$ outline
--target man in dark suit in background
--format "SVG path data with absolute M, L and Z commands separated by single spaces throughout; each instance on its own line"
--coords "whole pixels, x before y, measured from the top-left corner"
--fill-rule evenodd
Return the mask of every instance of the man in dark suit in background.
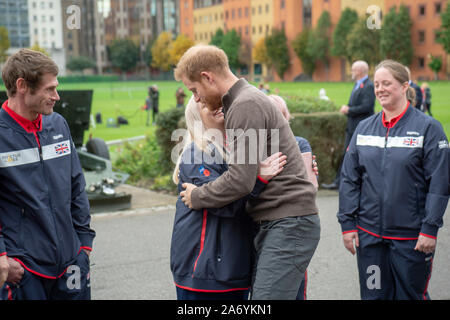
M 343 105 L 340 110 L 341 113 L 347 116 L 347 123 L 344 152 L 344 155 L 354 132 L 359 122 L 364 119 L 374 114 L 375 98 L 374 88 L 373 84 L 368 77 L 369 67 L 365 61 L 357 61 L 353 63 L 351 70 L 352 78 L 355 82 L 355 84 L 350 97 L 348 105 Z M 321 186 L 325 189 L 330 189 L 337 190 L 339 186 L 339 180 L 343 157 L 342 156 L 340 165 L 337 172 L 335 180 L 332 183 L 328 184 L 323 183 Z

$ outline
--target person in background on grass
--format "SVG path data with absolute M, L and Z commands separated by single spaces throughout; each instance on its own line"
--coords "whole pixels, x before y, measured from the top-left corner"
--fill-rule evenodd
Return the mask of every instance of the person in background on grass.
M 408 72 L 402 64 L 391 60 L 384 60 L 376 67 L 374 81 L 376 98 L 384 110 L 361 122 L 358 126 L 346 152 L 342 169 L 342 179 L 339 191 L 339 210 L 337 216 L 342 229 L 344 246 L 353 254 L 357 253 L 361 298 L 390 300 L 395 299 L 414 299 L 423 300 L 430 299 L 428 288 L 436 245 L 438 230 L 443 224 L 443 216 L 448 203 L 449 191 L 449 149 L 448 140 L 440 123 L 415 108 L 414 101 L 415 92 L 409 85 Z
M 152 124 L 154 125 L 156 124 L 157 116 L 159 112 L 159 93 L 158 86 L 155 84 L 151 86 L 149 92 L 149 96 L 151 100 L 152 114 Z
M 184 106 L 186 95 L 182 87 L 179 87 L 176 92 L 175 97 L 176 95 L 176 107 L 179 108 L 184 108 Z
M 198 210 L 205 208 L 220 208 L 241 198 L 252 192 L 258 174 L 258 170 L 263 154 L 272 154 L 279 151 L 286 155 L 288 160 L 282 172 L 271 180 L 257 198 L 248 200 L 246 208 L 248 213 L 258 225 L 254 243 L 256 254 L 256 266 L 253 275 L 251 298 L 255 300 L 270 299 L 288 299 L 295 300 L 306 269 L 310 262 L 320 240 L 320 221 L 315 200 L 317 190 L 310 181 L 295 138 L 289 125 L 266 95 L 243 79 L 237 78 L 229 68 L 228 58 L 223 50 L 211 45 L 196 45 L 187 50 L 181 58 L 175 70 L 175 79 L 182 82 L 192 92 L 196 102 L 202 102 L 211 112 L 218 113 L 220 109 L 225 115 L 225 127 L 227 131 L 227 142 L 232 151 L 228 163 L 228 170 L 213 181 L 198 187 L 190 183 L 181 184 L 185 191 L 180 192 L 181 200 L 190 208 Z M 256 140 L 250 143 L 247 134 L 252 134 Z M 271 138 L 273 131 L 278 134 L 277 138 Z M 280 246 L 286 250 L 280 251 Z
M 0 256 L 3 262 L 7 255 L 9 267 L 7 280 L 0 290 L 1 299 L 35 300 L 76 299 L 87 300 L 91 298 L 89 257 L 95 235 L 95 231 L 90 228 L 90 208 L 85 188 L 86 184 L 78 156 L 66 120 L 60 115 L 53 112 L 54 105 L 59 99 L 57 88 L 58 67 L 51 59 L 42 53 L 27 49 L 22 49 L 8 58 L 2 70 L 2 78 L 7 91 L 8 99 L 3 105 L 0 111 Z
M 148 87 L 148 95 L 145 102 L 145 109 L 147 113 L 146 124 L 146 126 L 149 126 L 150 122 L 150 112 L 152 109 L 152 104 L 151 91 L 151 87 Z M 153 114 L 153 118 L 155 117 Z
M 428 83 L 424 82 L 421 86 L 422 96 L 423 94 L 423 99 L 422 108 L 423 112 L 428 112 L 428 113 L 431 117 L 433 116 L 431 112 L 431 91 L 429 87 Z
M 191 209 L 184 204 L 179 196 L 177 203 L 171 243 L 171 260 L 170 264 L 179 300 L 208 300 L 223 299 L 241 300 L 247 299 L 252 277 L 251 276 L 254 258 L 252 245 L 254 226 L 245 209 L 246 200 L 250 197 L 256 198 L 271 178 L 280 172 L 286 162 L 286 157 L 280 157 L 280 153 L 261 162 L 259 175 L 252 192 L 248 195 L 221 208 L 204 208 L 197 210 Z M 197 103 L 192 96 L 186 108 L 185 115 L 188 132 L 184 140 L 185 146 L 174 171 L 173 179 L 181 192 L 183 183 L 189 182 L 198 186 L 213 181 L 229 169 L 226 161 L 228 152 L 225 143 L 224 116 L 222 112 L 212 112 L 201 103 Z

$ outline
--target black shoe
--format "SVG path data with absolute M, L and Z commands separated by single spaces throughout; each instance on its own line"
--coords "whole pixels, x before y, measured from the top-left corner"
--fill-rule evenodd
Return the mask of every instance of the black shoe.
M 338 190 L 339 187 L 337 183 L 335 182 L 333 182 L 329 184 L 324 183 L 320 185 L 323 189 L 334 190 Z

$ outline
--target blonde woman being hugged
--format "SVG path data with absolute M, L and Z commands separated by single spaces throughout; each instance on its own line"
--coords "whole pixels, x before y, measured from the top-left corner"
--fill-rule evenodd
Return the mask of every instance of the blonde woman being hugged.
M 179 300 L 240 300 L 247 299 L 252 277 L 253 259 L 253 222 L 245 210 L 246 199 L 257 197 L 272 177 L 281 172 L 286 162 L 286 157 L 276 153 L 261 163 L 259 174 L 252 192 L 245 197 L 221 208 L 203 208 L 199 210 L 191 209 L 184 204 L 180 196 L 177 202 L 171 245 L 171 260 L 170 264 Z M 191 183 L 199 186 L 214 180 L 229 169 L 226 161 L 227 150 L 225 142 L 224 116 L 221 110 L 211 112 L 203 103 L 197 103 L 191 97 L 185 112 L 188 133 L 185 139 L 185 146 L 174 171 L 173 179 L 181 192 L 183 183 Z

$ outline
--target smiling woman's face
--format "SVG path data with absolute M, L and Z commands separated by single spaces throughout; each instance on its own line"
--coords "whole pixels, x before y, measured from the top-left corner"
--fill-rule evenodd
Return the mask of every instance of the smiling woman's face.
M 199 111 L 203 124 L 204 125 L 206 129 L 217 129 L 223 131 L 225 130 L 224 125 L 224 115 L 222 109 L 222 108 L 212 111 L 204 104 L 202 103 L 198 103 L 197 105 L 199 109 Z
M 409 86 L 407 83 L 402 84 L 397 80 L 393 76 L 389 70 L 385 68 L 381 68 L 375 72 L 374 81 L 375 94 L 377 99 L 382 107 L 386 109 L 392 109 L 397 107 L 403 100 L 405 98 L 406 92 Z

